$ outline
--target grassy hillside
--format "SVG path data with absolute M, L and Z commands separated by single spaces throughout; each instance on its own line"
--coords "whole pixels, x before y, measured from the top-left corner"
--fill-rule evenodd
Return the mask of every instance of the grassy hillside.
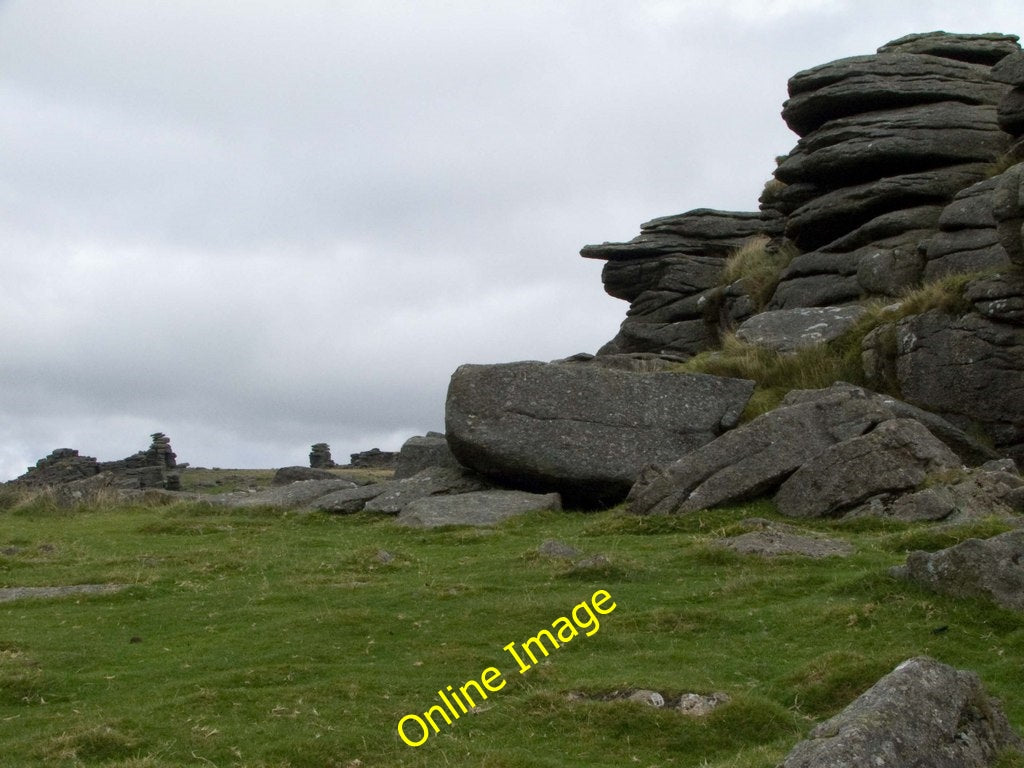
M 815 722 L 834 713 L 906 657 L 924 653 L 978 672 L 991 692 L 1003 699 L 1012 723 L 1024 731 L 1020 662 L 1024 655 L 1024 617 L 975 602 L 957 603 L 890 580 L 885 571 L 913 548 L 938 549 L 970 535 L 999 532 L 999 522 L 948 530 L 898 524 L 805 523 L 856 544 L 857 554 L 845 560 L 759 559 L 719 550 L 713 540 L 745 530 L 738 522 L 751 515 L 772 516 L 769 504 L 676 518 L 632 518 L 620 512 L 537 514 L 492 529 L 409 530 L 380 517 L 221 510 L 201 503 L 59 510 L 43 503 L 10 507 L 0 510 L 0 587 L 108 583 L 128 585 L 118 594 L 0 602 L 0 766 L 163 766 L 334 767 L 373 766 L 773 766 Z M 423 714 L 447 685 L 457 688 L 493 665 L 507 684 L 415 749 L 402 742 L 395 727 L 405 714 Z M 522 674 L 503 646 L 536 635 L 599 590 L 607 590 L 616 607 L 590 636 L 581 633 Z M 667 695 L 724 690 L 733 700 L 703 720 L 616 699 L 612 693 L 650 687 Z M 536 554 L 545 539 L 557 539 L 601 560 L 588 565 Z

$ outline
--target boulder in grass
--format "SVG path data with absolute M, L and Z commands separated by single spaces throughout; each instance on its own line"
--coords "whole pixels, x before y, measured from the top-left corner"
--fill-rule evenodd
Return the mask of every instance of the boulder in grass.
M 905 661 L 837 715 L 815 727 L 807 740 L 797 744 L 778 768 L 860 768 L 864 766 L 899 768 L 914 766 L 933 768 L 984 768 L 995 765 L 1004 749 L 1024 750 L 1024 741 L 1011 728 L 999 702 L 987 695 L 977 675 L 970 671 L 958 670 L 924 656 Z
M 909 554 L 905 565 L 891 569 L 894 576 L 912 581 L 931 591 L 961 598 L 985 598 L 1009 610 L 1024 611 L 1024 530 L 1014 530 L 985 540 L 969 539 L 949 548 L 936 552 L 915 551 Z

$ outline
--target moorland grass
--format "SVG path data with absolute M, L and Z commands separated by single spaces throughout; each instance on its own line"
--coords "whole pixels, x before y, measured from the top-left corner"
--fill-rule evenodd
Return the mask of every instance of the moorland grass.
M 135 768 L 212 765 L 275 768 L 468 765 L 501 768 L 536 766 L 773 766 L 815 723 L 837 712 L 901 660 L 923 653 L 978 672 L 1019 730 L 1024 722 L 1018 663 L 1024 654 L 1024 618 L 979 601 L 958 601 L 923 592 L 886 575 L 911 547 L 937 548 L 960 538 L 1002 530 L 998 522 L 947 531 L 901 523 L 853 526 L 821 520 L 798 525 L 849 540 L 858 548 L 852 558 L 763 560 L 718 550 L 714 540 L 743 529 L 742 518 L 775 514 L 766 503 L 675 517 L 637 518 L 620 512 L 531 514 L 490 529 L 452 528 L 427 531 L 398 527 L 392 518 L 227 510 L 200 502 L 159 507 L 81 507 L 58 515 L 0 511 L 0 587 L 114 582 L 128 587 L 118 594 L 0 603 L 0 765 Z M 419 747 L 405 746 L 395 731 L 400 717 L 432 707 L 439 689 L 478 677 L 490 665 L 501 669 L 508 685 Z M 578 636 L 520 676 L 503 645 L 522 642 L 603 588 L 617 604 L 592 636 Z M 703 720 L 608 697 L 638 687 L 665 693 L 726 691 L 733 701 Z M 558 539 L 609 562 L 591 567 L 536 554 L 545 539 Z

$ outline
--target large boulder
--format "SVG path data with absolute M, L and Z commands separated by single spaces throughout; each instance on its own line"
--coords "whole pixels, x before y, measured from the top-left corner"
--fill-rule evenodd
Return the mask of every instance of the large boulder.
M 282 467 L 276 471 L 271 481 L 271 485 L 277 486 L 286 485 L 295 482 L 310 480 L 334 480 L 339 479 L 338 475 L 334 474 L 328 470 L 310 467 L 296 466 Z
M 985 540 L 969 539 L 949 548 L 936 552 L 915 551 L 908 554 L 906 565 L 892 569 L 893 575 L 912 581 L 929 590 L 959 598 L 985 598 L 1009 610 L 1024 611 L 1024 530 L 1015 530 Z
M 665 467 L 654 466 L 647 469 L 631 490 L 627 500 L 631 511 L 637 514 L 691 512 L 750 499 L 773 493 L 799 468 L 825 453 L 831 446 L 868 433 L 884 422 L 896 419 L 913 419 L 927 427 L 929 432 L 958 454 L 959 459 L 974 463 L 992 456 L 958 428 L 941 419 L 892 398 L 849 385 L 840 384 L 823 390 L 796 391 L 789 394 L 781 406 L 727 433 Z
M 622 500 L 644 466 L 676 460 L 735 426 L 753 390 L 753 382 L 698 374 L 668 373 L 637 373 L 591 365 L 521 362 L 497 365 L 463 365 L 452 376 L 446 404 L 446 433 L 452 452 L 462 464 L 519 490 L 561 491 L 568 503 L 589 506 L 609 505 Z
M 921 423 L 911 419 L 893 419 L 882 423 L 866 434 L 837 443 L 805 463 L 782 484 L 775 498 L 780 513 L 792 517 L 812 517 L 835 516 L 875 496 L 901 493 L 915 488 L 930 475 L 945 470 L 958 469 L 961 465 L 959 458 Z
M 814 728 L 809 739 L 797 745 L 778 768 L 860 768 L 867 765 L 885 768 L 981 768 L 994 765 L 1003 750 L 1024 748 L 1024 742 L 1012 729 L 998 701 L 988 696 L 974 672 L 959 670 L 926 657 L 919 657 L 903 662 L 839 714 Z

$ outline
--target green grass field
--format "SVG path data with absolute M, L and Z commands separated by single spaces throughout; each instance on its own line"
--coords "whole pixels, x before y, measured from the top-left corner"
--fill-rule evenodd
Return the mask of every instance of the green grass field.
M 0 510 L 0 587 L 111 583 L 128 585 L 120 594 L 0 602 L 0 766 L 227 766 L 315 768 L 357 766 L 774 766 L 814 723 L 836 712 L 904 658 L 922 654 L 977 671 L 1019 730 L 1024 730 L 1024 617 L 982 603 L 953 601 L 890 580 L 886 571 L 914 548 L 934 549 L 1004 528 L 994 521 L 954 530 L 861 521 L 857 526 L 823 522 L 803 525 L 853 542 L 858 554 L 845 560 L 761 559 L 721 551 L 712 540 L 741 531 L 740 519 L 774 514 L 767 503 L 676 518 L 634 518 L 620 512 L 532 514 L 491 529 L 411 530 L 380 517 L 223 510 L 200 503 L 63 510 L 42 503 Z M 406 714 L 423 714 L 447 685 L 457 688 L 493 665 L 507 684 L 415 749 L 402 742 L 395 727 Z M 503 645 L 528 639 L 598 591 L 608 590 L 616 606 L 589 638 L 583 632 L 521 675 Z M 732 701 L 702 720 L 610 697 L 611 693 L 649 687 L 667 695 L 725 690 Z M 536 554 L 545 539 L 557 539 L 609 561 L 590 568 Z

